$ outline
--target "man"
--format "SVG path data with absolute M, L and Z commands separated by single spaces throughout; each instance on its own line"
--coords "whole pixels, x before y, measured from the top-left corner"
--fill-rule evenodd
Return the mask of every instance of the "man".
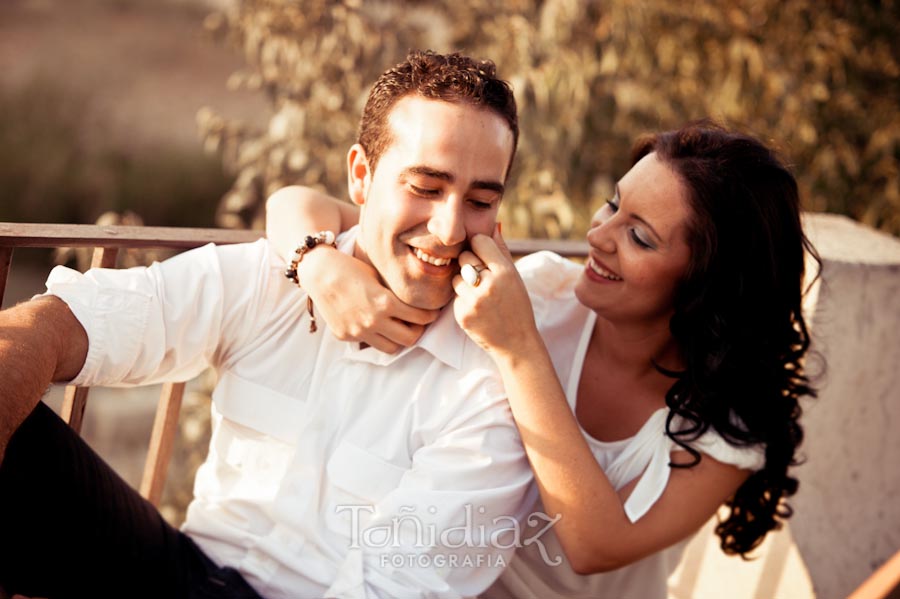
M 81 273 L 57 267 L 48 280 L 48 294 L 0 314 L 0 457 L 0 585 L 12 592 L 46 596 L 346 597 L 463 596 L 479 594 L 498 576 L 518 538 L 515 522 L 530 506 L 530 473 L 498 379 L 487 357 L 457 328 L 450 311 L 445 309 L 414 346 L 392 355 L 335 339 L 322 325 L 313 333 L 305 294 L 281 274 L 285 267 L 265 240 L 253 244 L 201 248 L 148 268 Z M 456 258 L 474 233 L 491 233 L 517 140 L 516 104 L 507 85 L 495 77 L 493 63 L 415 52 L 376 81 L 363 112 L 359 141 L 348 154 L 350 197 L 361 206 L 360 226 L 337 239 L 338 248 L 373 266 L 395 294 L 414 308 L 431 311 L 450 302 Z M 183 532 L 174 531 L 38 400 L 50 380 L 86 385 L 131 384 L 190 378 L 211 365 L 219 371 L 219 382 L 213 394 L 213 432 L 207 461 L 200 467 Z M 329 235 L 321 234 L 298 257 L 329 251 Z

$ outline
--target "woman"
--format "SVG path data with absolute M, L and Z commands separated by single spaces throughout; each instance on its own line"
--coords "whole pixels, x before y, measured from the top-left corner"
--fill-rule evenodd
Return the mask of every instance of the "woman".
M 797 184 L 778 158 L 758 140 L 704 122 L 643 139 L 635 145 L 632 169 L 617 183 L 615 196 L 594 215 L 587 237 L 591 251 L 584 267 L 543 251 L 513 264 L 500 237 L 475 236 L 458 262 L 479 269 L 478 277 L 454 278 L 456 320 L 496 361 L 539 488 L 544 513 L 562 515 L 549 534 L 522 549 L 486 597 L 666 597 L 666 582 L 690 536 L 725 503 L 731 512 L 716 528 L 724 552 L 744 555 L 792 512 L 782 500 L 796 492 L 798 482 L 787 473 L 801 438 L 799 397 L 814 394 L 802 367 L 809 340 L 801 309 L 804 251 L 816 256 L 801 228 Z M 323 250 L 299 277 L 336 331 L 389 350 L 414 340 L 429 315 L 398 304 L 364 277 L 351 277 L 376 309 L 360 309 L 357 294 L 339 293 L 333 264 L 351 259 Z M 353 211 L 312 197 L 299 209 L 292 191 L 272 199 L 270 237 L 285 248 L 291 221 L 307 231 L 352 224 Z M 554 553 L 564 553 L 564 563 L 554 564 Z M 384 328 L 371 328 L 370 322 L 387 322 Z

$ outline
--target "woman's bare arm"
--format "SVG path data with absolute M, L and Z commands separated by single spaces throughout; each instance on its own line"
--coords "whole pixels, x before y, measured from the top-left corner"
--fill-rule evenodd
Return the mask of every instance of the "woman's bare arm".
M 275 246 L 280 256 L 287 262 L 291 261 L 295 249 L 305 236 L 323 230 L 331 230 L 337 234 L 347 230 L 359 222 L 359 208 L 348 202 L 343 202 L 314 189 L 301 186 L 290 186 L 278 190 L 269 197 L 266 203 L 266 230 L 267 236 Z
M 526 289 L 499 236 L 492 240 L 484 235 L 473 238 L 472 245 L 478 259 L 489 267 L 478 287 L 473 288 L 456 276 L 453 283 L 458 295 L 454 305 L 455 314 L 461 325 L 473 339 L 489 352 L 498 366 L 507 392 L 509 402 L 537 481 L 546 514 L 563 516 L 554 529 L 571 564 L 578 573 L 586 574 L 616 569 L 670 546 L 696 531 L 741 484 L 750 473 L 704 456 L 700 464 L 688 469 L 672 469 L 664 494 L 643 517 L 632 524 L 623 507 L 633 483 L 617 493 L 595 459 L 567 402 L 550 357 L 537 329 Z M 683 459 L 684 453 L 673 453 L 673 459 Z M 461 256 L 461 263 L 470 260 Z
M 297 270 L 298 279 L 315 303 L 317 315 L 324 320 L 335 337 L 342 340 L 360 342 L 390 354 L 416 342 L 426 326 L 437 317 L 438 312 L 418 309 L 405 304 L 381 284 L 375 269 L 349 255 L 320 246 L 305 255 Z M 307 235 L 323 230 L 329 230 L 338 234 L 354 226 L 359 221 L 359 210 L 355 205 L 340 201 L 308 187 L 292 186 L 277 191 L 267 200 L 266 234 L 284 260 L 290 261 L 299 242 Z

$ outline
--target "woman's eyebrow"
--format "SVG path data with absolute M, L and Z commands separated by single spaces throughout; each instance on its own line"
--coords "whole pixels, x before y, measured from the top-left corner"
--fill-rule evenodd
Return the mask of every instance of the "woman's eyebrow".
M 656 231 L 653 227 L 649 222 L 639 215 L 633 212 L 629 212 L 628 216 L 644 224 L 656 238 L 662 241 L 663 239 Z M 622 196 L 617 182 L 615 185 L 615 192 L 621 202 Z

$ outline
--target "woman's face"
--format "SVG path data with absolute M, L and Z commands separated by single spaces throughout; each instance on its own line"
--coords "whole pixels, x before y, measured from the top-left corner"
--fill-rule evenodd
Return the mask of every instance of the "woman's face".
M 690 207 L 685 186 L 680 177 L 653 152 L 639 161 L 617 184 L 615 196 L 594 215 L 587 238 L 591 248 L 586 267 L 575 288 L 576 296 L 580 302 L 606 318 L 617 321 L 631 321 L 649 325 L 667 323 L 673 312 L 673 301 L 676 288 L 686 272 L 690 261 L 690 249 L 687 243 L 687 226 L 690 216 Z

